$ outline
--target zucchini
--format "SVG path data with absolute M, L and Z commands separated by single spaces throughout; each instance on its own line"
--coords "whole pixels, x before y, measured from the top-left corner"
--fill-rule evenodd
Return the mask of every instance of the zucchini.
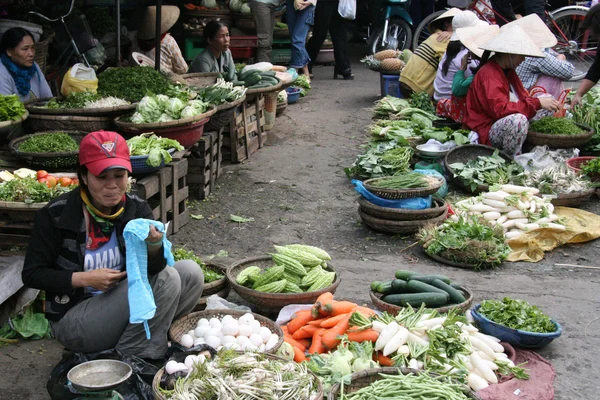
M 388 303 L 400 306 L 405 306 L 420 307 L 424 303 L 426 307 L 438 307 L 446 305 L 448 301 L 448 293 L 433 293 L 417 293 L 395 294 L 385 295 L 382 300 Z
M 417 280 L 412 280 L 408 281 L 407 286 L 411 292 L 416 293 L 425 293 L 430 292 L 434 293 L 449 294 L 445 290 Z
M 408 280 L 411 276 L 418 275 L 418 273 L 412 271 L 404 270 L 396 270 L 395 275 L 396 278 L 399 279 Z
M 252 86 L 261 83 L 261 78 L 260 74 L 256 73 L 253 74 L 249 76 L 244 79 L 247 85 L 248 86 Z
M 262 71 L 255 69 L 250 69 L 246 71 L 246 72 L 238 74 L 239 76 L 239 80 L 245 80 L 252 75 L 255 74 L 255 73 L 260 75 L 260 72 Z
M 372 290 L 378 293 L 386 295 L 389 294 L 393 293 L 392 287 L 393 283 L 392 282 L 394 281 L 385 281 L 381 282 L 373 282 L 378 284 L 374 287 L 373 284 L 371 285 Z
M 408 284 L 406 281 L 400 279 L 396 279 L 391 282 L 392 289 L 392 293 L 397 294 L 410 292 L 412 291 L 408 288 Z
M 416 280 L 430 284 L 436 279 L 438 279 L 448 284 L 452 283 L 451 282 L 449 278 L 445 276 L 441 275 L 415 275 L 417 276 L 412 276 L 407 280 Z
M 432 286 L 443 290 L 449 294 L 449 298 L 451 302 L 458 304 L 462 303 L 466 301 L 466 299 L 460 291 L 440 280 L 438 278 L 432 282 Z

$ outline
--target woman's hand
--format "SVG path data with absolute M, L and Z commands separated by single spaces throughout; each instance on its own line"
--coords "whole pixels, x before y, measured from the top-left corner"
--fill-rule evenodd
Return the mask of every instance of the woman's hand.
M 539 97 L 542 109 L 555 112 L 559 111 L 560 107 L 560 103 L 555 99 L 552 97 Z
M 162 242 L 163 235 L 164 234 L 157 230 L 155 226 L 151 224 L 148 236 L 145 240 L 148 245 L 153 246 L 151 245 L 156 245 L 160 242 Z
M 296 4 L 298 4 L 297 9 L 299 11 L 303 10 L 309 7 L 310 6 L 312 6 L 312 3 L 308 1 L 300 1 Z
M 465 54 L 461 61 L 461 65 L 460 69 L 463 71 L 466 71 L 469 63 L 469 54 L 467 51 L 467 54 Z
M 581 106 L 582 104 L 582 96 L 578 94 L 576 94 L 571 101 L 571 106 Z
M 126 271 L 120 272 L 113 269 L 104 268 L 100 269 L 96 269 L 91 271 L 73 273 L 72 278 L 72 285 L 74 288 L 85 287 L 90 287 L 105 292 L 115 286 L 122 279 L 127 275 Z
M 452 32 L 443 31 L 438 34 L 437 39 L 438 42 L 445 42 L 449 40 L 451 38 Z

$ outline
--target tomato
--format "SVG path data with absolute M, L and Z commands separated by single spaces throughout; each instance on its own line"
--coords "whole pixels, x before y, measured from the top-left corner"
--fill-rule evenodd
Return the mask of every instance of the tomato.
M 71 185 L 78 186 L 79 184 L 79 179 L 76 178 L 72 179 L 71 184 Z
M 57 178 L 51 175 L 48 175 L 46 178 L 46 183 L 49 188 L 52 188 L 56 186 L 57 182 Z
M 37 172 L 37 178 L 38 180 L 44 178 L 46 178 L 48 176 L 48 172 L 44 170 L 40 170 L 38 171 Z
M 67 177 L 62 177 L 58 179 L 58 182 L 61 186 L 66 187 L 71 185 L 72 183 L 72 179 Z
M 38 180 L 39 183 L 47 184 L 47 179 L 45 178 L 41 178 L 39 179 Z

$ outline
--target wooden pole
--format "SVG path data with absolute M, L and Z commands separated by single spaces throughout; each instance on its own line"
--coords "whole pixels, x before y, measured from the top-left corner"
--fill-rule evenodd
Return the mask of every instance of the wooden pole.
M 161 18 L 162 0 L 156 0 L 156 14 L 155 37 L 155 69 L 160 72 L 160 62 L 161 48 L 160 44 L 161 36 Z

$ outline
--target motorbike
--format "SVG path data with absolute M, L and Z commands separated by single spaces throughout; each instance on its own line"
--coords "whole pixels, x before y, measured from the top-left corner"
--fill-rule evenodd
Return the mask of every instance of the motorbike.
M 371 54 L 387 49 L 396 50 L 403 50 L 411 47 L 412 39 L 412 29 L 413 21 L 409 13 L 410 0 L 382 0 L 372 10 L 373 19 L 368 31 L 368 47 Z

